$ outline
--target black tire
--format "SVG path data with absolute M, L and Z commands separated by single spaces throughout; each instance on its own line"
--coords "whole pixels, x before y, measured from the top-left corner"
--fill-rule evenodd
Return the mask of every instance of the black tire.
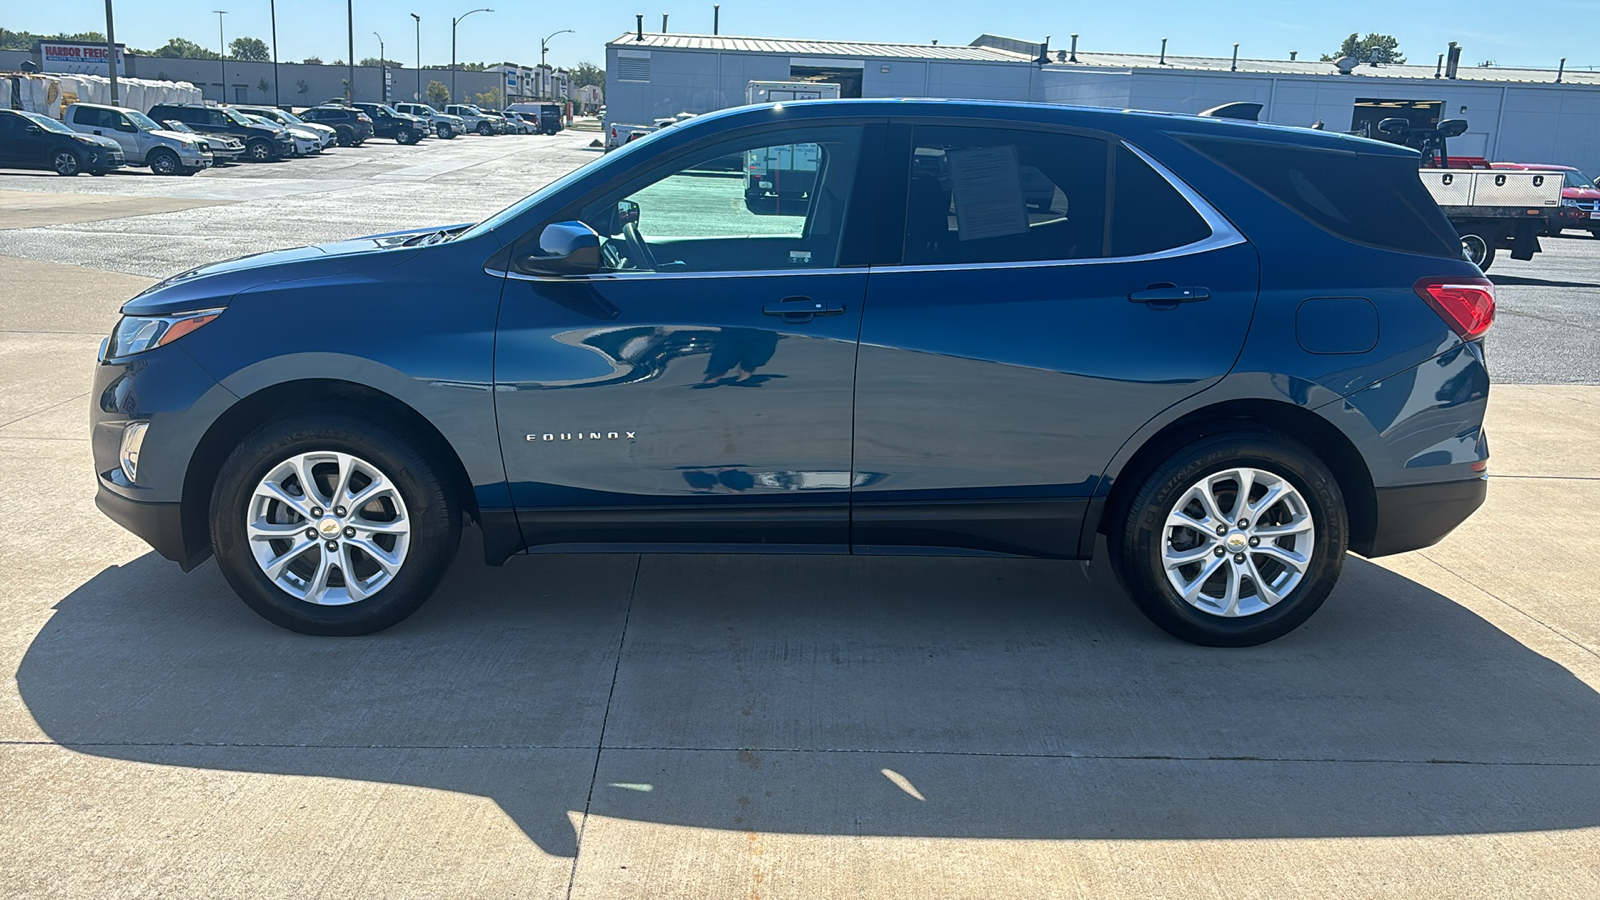
M 1181 640 L 1205 646 L 1238 647 L 1257 645 L 1280 637 L 1303 624 L 1323 603 L 1339 577 L 1347 546 L 1348 528 L 1346 507 L 1337 480 L 1309 449 L 1286 436 L 1270 431 L 1233 431 L 1202 438 L 1180 448 L 1154 469 L 1132 497 L 1112 514 L 1122 518 L 1109 524 L 1108 543 L 1113 570 L 1137 607 L 1156 625 Z M 1299 582 L 1278 601 L 1253 614 L 1225 617 L 1186 602 L 1169 580 L 1162 557 L 1168 541 L 1167 518 L 1180 498 L 1203 477 L 1237 467 L 1250 467 L 1285 479 L 1304 501 L 1315 530 L 1314 541 L 1303 537 L 1276 539 L 1309 543 L 1311 558 Z M 1223 567 L 1237 564 L 1227 558 L 1226 542 L 1218 541 Z M 1247 550 L 1234 558 L 1246 557 L 1254 566 L 1257 551 Z M 1263 510 L 1267 515 L 1284 509 L 1281 503 Z M 1198 573 L 1180 571 L 1180 577 L 1197 578 Z M 1178 530 L 1178 536 L 1197 533 Z M 1236 533 L 1230 524 L 1229 541 Z M 1301 546 L 1289 548 L 1301 554 Z
M 353 145 L 353 130 L 348 126 L 336 126 L 336 140 L 338 145 L 344 147 L 348 147 Z
M 477 128 L 477 134 L 484 136 L 489 136 L 493 134 L 493 127 L 487 122 L 481 122 Z
M 395 138 L 396 143 L 402 145 L 410 145 L 416 143 L 418 138 L 414 130 L 407 128 L 401 128 L 396 131 Z
M 248 141 L 246 148 L 246 152 L 249 159 L 254 162 L 260 163 L 272 161 L 276 156 L 272 143 L 264 138 L 258 138 Z
M 157 175 L 170 176 L 179 174 L 184 169 L 178 155 L 169 149 L 157 149 L 151 151 L 147 156 L 147 163 L 152 172 Z
M 232 588 L 258 614 L 281 627 L 304 634 L 336 636 L 366 635 L 391 627 L 416 611 L 436 588 L 455 555 L 460 540 L 461 518 L 458 502 L 435 464 L 390 428 L 333 411 L 307 413 L 268 421 L 245 438 L 223 463 L 210 500 L 210 536 L 219 567 Z M 410 542 L 399 570 L 370 596 L 344 605 L 318 605 L 296 598 L 267 577 L 253 555 L 245 527 L 256 487 L 276 465 L 299 454 L 320 451 L 347 452 L 376 466 L 397 488 L 411 525 Z
M 438 125 L 437 135 L 440 139 L 449 140 L 454 138 L 456 134 L 452 127 L 448 125 Z
M 1481 271 L 1487 271 L 1492 264 L 1495 257 L 1496 249 L 1493 240 L 1479 234 L 1468 232 L 1460 235 L 1464 257 L 1478 266 Z
M 82 159 L 77 153 L 68 149 L 59 149 L 52 156 L 51 168 L 59 175 L 67 177 L 75 176 L 84 170 Z

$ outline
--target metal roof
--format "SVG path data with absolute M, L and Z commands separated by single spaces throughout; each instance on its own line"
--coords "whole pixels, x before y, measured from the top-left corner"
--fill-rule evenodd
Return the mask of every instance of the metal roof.
M 1435 79 L 1436 66 L 1407 64 L 1372 66 L 1364 63 L 1356 67 L 1349 76 L 1341 75 L 1331 62 L 1312 60 L 1269 60 L 1240 58 L 1237 64 L 1239 73 L 1250 74 L 1325 76 L 1341 78 L 1385 78 L 1447 80 L 1442 78 Z M 1200 57 L 1167 55 L 1163 64 L 1159 55 L 1086 52 L 1081 50 L 1076 53 L 1077 63 L 1050 63 L 1050 69 L 1107 68 L 1169 71 L 1228 72 L 1232 63 L 1231 57 Z M 1508 82 L 1555 84 L 1557 69 L 1463 66 L 1458 69 L 1456 81 L 1501 83 Z M 1562 85 L 1600 85 L 1600 72 L 1568 70 L 1562 74 Z M 1057 48 L 1050 51 L 1052 61 L 1058 57 Z
M 621 49 L 658 49 L 737 52 L 826 57 L 881 58 L 1015 63 L 1032 62 L 1032 56 L 989 47 L 958 45 L 908 44 L 826 40 L 770 38 L 645 32 L 641 41 L 637 32 L 630 31 L 609 42 L 607 47 Z

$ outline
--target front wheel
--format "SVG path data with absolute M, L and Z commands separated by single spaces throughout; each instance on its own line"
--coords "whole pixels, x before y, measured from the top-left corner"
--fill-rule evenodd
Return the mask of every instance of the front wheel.
M 419 608 L 437 586 L 455 554 L 460 536 L 460 516 L 456 501 L 434 464 L 389 428 L 332 412 L 269 421 L 246 438 L 225 461 L 212 494 L 210 528 L 213 548 L 223 574 L 245 603 L 266 619 L 289 630 L 313 635 L 358 635 L 374 633 L 398 623 Z
M 416 133 L 408 128 L 402 128 L 397 131 L 395 135 L 395 140 L 397 144 L 404 145 L 410 145 L 417 141 Z
M 1281 435 L 1263 431 L 1213 435 L 1181 448 L 1155 469 L 1125 506 L 1126 516 L 1108 535 L 1114 569 L 1136 605 L 1154 623 L 1179 639 L 1206 646 L 1247 647 L 1279 638 L 1303 624 L 1323 603 L 1339 577 L 1347 544 L 1347 513 L 1337 480 L 1307 447 Z
M 437 134 L 440 139 L 448 140 L 455 138 L 455 133 L 452 127 L 447 125 L 438 126 Z
M 52 168 L 59 176 L 77 176 L 82 170 L 82 164 L 77 154 L 70 150 L 64 149 L 56 152 L 52 159 Z
M 1461 242 L 1464 257 L 1469 261 L 1478 266 L 1481 271 L 1487 271 L 1495 258 L 1495 248 L 1492 242 L 1483 236 L 1475 233 L 1461 234 Z
M 488 122 L 482 122 L 477 129 L 477 133 L 482 136 L 489 136 L 493 134 L 493 128 Z
M 151 152 L 148 158 L 148 164 L 154 174 L 170 176 L 179 174 L 183 167 L 176 153 L 169 150 L 158 150 Z
M 250 141 L 247 146 L 247 153 L 250 159 L 255 162 L 269 162 L 274 158 L 275 154 L 271 143 L 262 137 Z

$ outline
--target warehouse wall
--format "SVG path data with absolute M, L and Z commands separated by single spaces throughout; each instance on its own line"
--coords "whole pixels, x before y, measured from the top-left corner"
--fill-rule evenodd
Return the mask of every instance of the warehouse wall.
M 259 104 L 275 102 L 273 66 L 270 62 L 220 61 L 129 56 L 130 75 L 148 79 L 189 81 L 202 89 L 207 100 L 223 100 L 221 87 L 222 67 L 226 69 L 228 84 L 226 102 L 237 103 L 242 88 L 245 103 Z M 342 95 L 349 68 L 342 66 L 282 63 L 278 65 L 282 103 L 298 107 L 314 105 Z M 358 66 L 355 70 L 353 100 L 376 103 L 382 99 L 382 69 Z M 458 71 L 456 77 L 458 94 L 468 96 L 501 86 L 503 77 L 500 73 Z M 390 69 L 392 80 L 390 102 L 409 101 L 416 90 L 416 69 Z M 423 89 L 431 79 L 450 85 L 450 71 L 425 69 L 421 72 Z

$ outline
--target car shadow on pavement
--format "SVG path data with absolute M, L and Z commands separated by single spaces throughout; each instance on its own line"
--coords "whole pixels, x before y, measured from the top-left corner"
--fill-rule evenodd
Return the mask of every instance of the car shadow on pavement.
M 153 554 L 105 570 L 61 600 L 15 676 L 23 701 L 49 738 L 83 754 L 155 764 L 413 785 L 493 798 L 546 853 L 573 856 L 579 813 L 695 827 L 812 834 L 1025 839 L 1181 839 L 1455 834 L 1600 826 L 1600 696 L 1570 673 L 1441 594 L 1353 556 L 1330 603 L 1300 631 L 1264 647 L 1231 651 L 1193 647 L 1168 638 L 1137 616 L 1098 562 L 1088 582 L 1076 563 L 981 559 L 876 559 L 860 557 L 532 556 L 484 570 L 469 547 L 434 601 L 408 622 L 368 639 L 309 638 L 277 630 L 245 609 L 210 563 L 186 576 Z M 606 750 L 594 763 L 603 723 Z

